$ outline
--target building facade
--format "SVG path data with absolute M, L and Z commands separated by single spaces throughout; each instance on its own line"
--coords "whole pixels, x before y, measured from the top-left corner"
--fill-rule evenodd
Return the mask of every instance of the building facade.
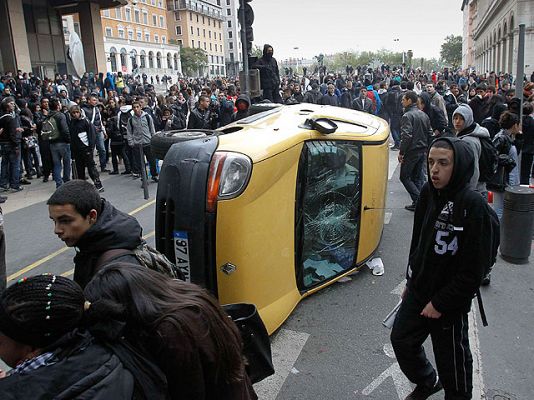
M 102 32 L 104 39 L 104 45 L 107 61 L 107 71 L 112 72 L 118 72 L 138 74 L 145 74 L 149 76 L 162 75 L 172 76 L 181 75 L 180 45 L 169 43 L 167 15 L 167 6 L 164 0 L 128 0 L 128 4 L 122 7 L 101 11 L 102 23 Z
M 525 44 L 525 73 L 530 76 L 534 67 L 534 0 L 462 0 L 462 10 L 464 14 L 463 63 L 464 68 L 470 67 L 481 73 L 493 71 L 516 74 L 517 70 L 518 36 L 520 24 L 525 24 L 526 31 Z
M 168 33 L 170 42 L 175 43 L 183 47 L 196 48 L 200 48 L 206 52 L 207 60 L 207 67 L 194 72 L 198 75 L 205 76 L 217 76 L 226 74 L 225 57 L 225 50 L 223 33 L 224 19 L 223 12 L 221 6 L 217 5 L 217 1 L 193 0 L 167 0 L 167 17 L 169 25 Z
M 225 41 L 225 50 L 226 70 L 228 76 L 239 76 L 239 72 L 243 67 L 242 49 L 239 18 L 238 19 L 239 0 L 217 0 L 217 4 L 221 5 L 225 19 L 223 29 Z

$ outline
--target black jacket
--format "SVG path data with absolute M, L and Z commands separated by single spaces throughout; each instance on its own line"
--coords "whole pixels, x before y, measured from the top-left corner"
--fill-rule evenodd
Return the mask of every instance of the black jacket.
M 534 154 L 534 117 L 528 115 L 523 116 L 522 128 L 523 136 L 522 152 L 528 154 Z
M 263 56 L 254 64 L 254 68 L 259 69 L 260 73 L 260 80 L 261 88 L 265 90 L 269 90 L 278 89 L 280 86 L 280 81 L 279 70 L 276 59 L 267 55 L 267 49 L 272 46 L 265 44 L 263 51 Z
M 189 115 L 189 119 L 187 127 L 189 129 L 213 129 L 212 123 L 211 113 L 210 109 L 202 110 L 198 108 L 194 108 Z
M 238 109 L 236 113 L 232 116 L 232 121 L 236 121 L 240 120 L 249 116 L 250 104 L 250 99 L 248 95 L 242 94 L 237 98 L 236 103 L 236 107 L 237 107 L 239 103 L 246 103 L 247 107 L 243 110 Z
M 400 154 L 403 155 L 412 152 L 422 152 L 427 150 L 432 131 L 429 118 L 423 111 L 419 110 L 415 104 L 412 104 L 405 112 L 401 119 L 401 135 Z
M 316 104 L 320 104 L 321 99 L 323 95 L 321 93 L 318 89 L 314 89 L 307 91 L 304 95 L 303 102 L 305 103 Z
M 59 138 L 54 140 L 50 140 L 50 143 L 70 143 L 70 135 L 69 128 L 65 114 L 59 111 L 51 111 L 48 116 L 55 119 L 60 134 Z
M 85 118 L 76 119 L 70 118 L 69 128 L 71 141 L 71 149 L 73 154 L 80 153 L 90 151 L 95 148 L 96 138 L 96 132 L 94 126 Z
M 372 100 L 367 97 L 363 99 L 359 97 L 356 97 L 352 102 L 352 108 L 355 110 L 364 112 L 372 114 L 373 112 L 373 104 Z
M 17 129 L 20 125 L 20 121 L 18 116 L 14 113 L 5 113 L 0 116 L 0 126 L 3 130 L 0 142 L 4 143 L 8 143 L 12 145 L 16 145 L 20 144 L 22 136 L 20 132 L 17 132 Z
M 87 332 L 75 331 L 66 335 L 44 351 L 53 353 L 53 363 L 43 366 L 31 371 L 14 374 L 0 380 L 0 392 L 3 400 L 38 400 L 59 399 L 95 400 L 168 399 L 166 380 L 161 371 L 127 344 L 116 343 L 112 344 L 99 341 Z
M 74 280 L 83 288 L 91 279 L 97 271 L 97 261 L 100 255 L 108 250 L 115 249 L 127 249 L 132 250 L 142 244 L 142 228 L 135 218 L 117 209 L 103 198 L 102 201 L 102 207 L 100 215 L 98 215 L 97 220 L 82 236 L 76 244 L 77 249 L 79 250 L 74 258 L 75 269 L 74 270 Z M 114 261 L 128 262 L 138 264 L 140 263 L 134 255 L 125 255 L 115 259 Z
M 327 92 L 325 95 L 323 95 L 319 102 L 319 104 L 324 105 L 338 106 L 339 105 L 339 101 L 338 97 L 334 94 L 333 95 L 329 95 Z
M 83 112 L 85 113 L 85 117 L 95 126 L 96 132 L 101 132 L 103 127 L 103 125 L 100 112 L 98 108 L 98 106 L 94 106 L 94 107 L 89 104 L 84 104 L 82 107 Z
M 429 94 L 423 91 L 420 96 L 425 106 L 424 112 L 427 114 L 430 120 L 431 127 L 433 131 L 437 131 L 441 134 L 446 130 L 448 126 L 448 122 L 442 110 L 438 107 L 432 104 Z
M 468 144 L 458 138 L 441 138 L 450 143 L 454 150 L 454 167 L 450 181 L 444 189 L 435 189 L 430 180 L 423 186 L 415 212 L 407 276 L 409 290 L 424 304 L 431 301 L 435 309 L 445 316 L 469 311 L 472 299 L 484 275 L 484 266 L 482 262 L 491 251 L 491 239 L 488 234 L 491 228 L 491 220 L 486 208 L 486 201 L 480 194 L 468 188 L 469 182 L 474 170 L 474 156 Z M 461 220 L 461 226 L 454 226 L 453 211 L 456 207 L 459 211 L 457 215 L 463 216 Z

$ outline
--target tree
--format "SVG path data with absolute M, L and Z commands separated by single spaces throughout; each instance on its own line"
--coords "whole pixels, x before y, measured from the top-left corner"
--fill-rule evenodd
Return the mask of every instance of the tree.
M 461 65 L 462 59 L 462 36 L 450 35 L 446 37 L 444 42 L 441 47 L 440 55 L 444 62 L 451 65 L 455 67 Z
M 182 47 L 180 54 L 181 64 L 185 75 L 192 75 L 199 72 L 203 68 L 207 65 L 208 57 L 207 52 L 200 48 Z
M 254 45 L 251 52 L 251 56 L 255 57 L 260 58 L 263 56 L 263 50 L 260 46 L 256 45 Z

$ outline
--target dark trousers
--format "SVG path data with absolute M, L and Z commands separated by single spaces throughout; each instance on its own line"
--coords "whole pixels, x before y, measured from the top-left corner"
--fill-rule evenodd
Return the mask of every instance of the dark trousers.
M 156 165 L 156 158 L 152 155 L 150 145 L 146 145 L 142 146 L 143 154 L 144 156 L 142 160 L 140 149 L 138 144 L 132 148 L 133 158 L 134 162 L 132 164 L 132 172 L 137 173 L 141 173 L 141 168 L 144 168 L 144 158 L 145 156 L 149 164 L 150 173 L 153 178 L 158 176 Z
M 28 148 L 22 145 L 22 159 L 27 176 L 29 176 L 32 169 L 36 171 L 38 176 L 40 176 L 40 172 L 39 159 L 36 148 Z
M 53 168 L 52 153 L 51 155 L 50 145 L 49 141 L 39 140 L 39 148 L 41 157 L 43 173 L 43 177 L 49 177 L 52 172 Z
M 463 400 L 472 398 L 472 357 L 469 346 L 468 327 L 468 317 L 466 313 L 460 313 L 454 316 L 443 316 L 438 319 L 430 319 L 419 315 L 425 305 L 418 301 L 413 294 L 408 291 L 405 297 L 395 320 L 391 334 L 391 341 L 399 366 L 408 379 L 413 383 L 431 385 L 435 382 L 436 372 L 426 356 L 423 344 L 430 334 L 432 343 L 438 374 L 445 390 L 445 400 Z
M 123 144 L 111 144 L 111 157 L 112 159 L 113 171 L 118 172 L 119 170 L 118 164 L 120 156 L 123 160 L 124 165 L 125 169 L 125 172 L 131 172 L 131 163 L 126 150 L 130 147 Z M 130 155 L 131 157 L 131 152 Z
M 279 89 L 263 89 L 263 99 L 265 100 L 269 100 L 274 103 L 277 103 L 282 104 L 282 99 L 279 93 Z
M 101 182 L 99 178 L 99 174 L 93 156 L 93 150 L 83 151 L 74 153 L 75 164 L 77 173 L 77 179 L 85 180 L 85 169 L 87 168 L 90 177 L 93 181 L 96 187 L 100 187 L 102 186 Z
M 5 236 L 3 228 L 3 225 L 0 225 L 0 295 L 2 292 L 6 287 L 6 281 L 7 277 L 6 272 L 6 266 L 5 253 L 6 249 L 5 240 Z
M 521 155 L 520 172 L 520 184 L 525 185 L 529 185 L 530 181 L 533 160 L 534 158 L 534 154 L 528 154 L 523 152 Z
M 424 174 L 423 170 L 425 163 L 426 156 L 425 152 L 409 152 L 404 155 L 403 162 L 401 163 L 400 180 L 404 186 L 411 198 L 413 203 L 416 203 L 419 197 L 420 191 L 424 183 Z

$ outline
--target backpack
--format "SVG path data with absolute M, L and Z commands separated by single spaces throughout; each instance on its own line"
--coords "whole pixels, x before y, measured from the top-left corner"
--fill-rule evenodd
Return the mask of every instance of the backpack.
M 60 132 L 58 128 L 57 120 L 52 116 L 47 117 L 44 121 L 42 125 L 41 134 L 42 140 L 48 141 L 52 140 L 56 140 L 60 138 Z
M 98 270 L 105 265 L 122 256 L 127 255 L 134 255 L 140 265 L 147 268 L 161 273 L 172 279 L 176 279 L 185 280 L 185 276 L 182 270 L 169 260 L 166 256 L 143 241 L 143 243 L 134 249 L 111 249 L 104 252 L 99 256 L 95 264 L 95 270 Z
M 492 141 L 489 137 L 479 137 L 481 145 L 481 151 L 479 159 L 479 181 L 484 182 L 491 181 L 494 176 L 497 172 L 497 170 L 499 163 L 499 153 L 497 149 Z
M 122 110 L 119 114 L 118 123 L 119 130 L 123 137 L 126 137 L 127 133 L 127 125 L 130 118 L 132 114 L 132 111 L 122 112 Z
M 484 203 L 485 211 L 490 216 L 490 228 L 488 234 L 491 238 L 491 250 L 482 260 L 484 267 L 484 276 L 487 276 L 491 271 L 497 260 L 497 254 L 500 243 L 500 223 L 497 214 L 490 205 L 486 202 Z M 456 206 L 456 204 L 461 204 L 466 191 L 464 190 L 457 194 L 454 200 L 453 217 L 453 223 L 455 227 L 463 227 L 463 220 L 469 217 L 461 214 L 463 210 Z M 487 320 L 481 296 L 480 290 L 478 287 L 476 294 L 482 322 L 483 322 L 483 326 L 488 326 Z M 459 239 L 461 242 L 461 231 L 459 231 Z

